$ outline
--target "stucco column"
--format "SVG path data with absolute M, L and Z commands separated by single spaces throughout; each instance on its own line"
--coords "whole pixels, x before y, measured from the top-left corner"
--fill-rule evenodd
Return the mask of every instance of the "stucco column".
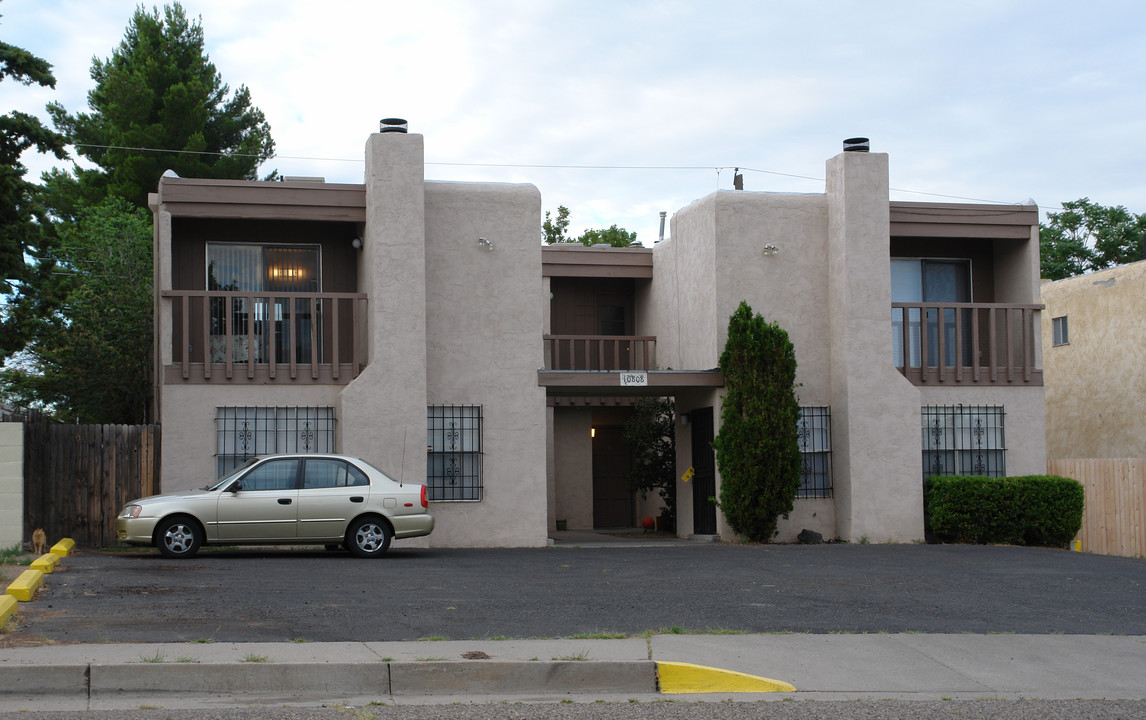
M 919 393 L 892 364 L 888 155 L 847 151 L 827 161 L 829 296 L 831 319 L 831 410 L 837 525 L 841 537 L 855 543 L 865 538 L 873 542 L 910 541 L 923 538 L 920 408 Z
M 358 290 L 368 295 L 366 343 L 368 362 L 361 375 L 343 390 L 339 399 L 339 430 L 342 452 L 362 457 L 390 473 L 415 482 L 424 482 L 426 462 L 426 304 L 424 162 L 423 136 L 415 134 L 389 133 L 371 135 L 366 148 L 366 221 L 358 272 Z

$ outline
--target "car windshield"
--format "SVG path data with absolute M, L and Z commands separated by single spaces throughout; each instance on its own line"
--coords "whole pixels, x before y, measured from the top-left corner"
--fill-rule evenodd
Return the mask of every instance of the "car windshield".
M 260 459 L 259 457 L 252 457 L 220 478 L 214 485 L 204 486 L 203 490 L 211 491 L 219 489 L 244 471 Z

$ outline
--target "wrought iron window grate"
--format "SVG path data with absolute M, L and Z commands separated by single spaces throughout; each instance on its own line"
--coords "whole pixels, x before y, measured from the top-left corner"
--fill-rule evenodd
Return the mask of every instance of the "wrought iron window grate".
M 220 476 L 254 456 L 278 453 L 322 453 L 335 451 L 335 416 L 333 407 L 248 407 L 225 406 L 217 408 L 216 424 L 217 440 L 217 472 Z
M 944 406 L 935 405 L 921 407 L 923 456 L 922 471 L 924 478 L 931 476 L 968 475 L 994 477 L 1002 477 L 1006 475 L 1005 450 L 1004 406 Z
M 428 405 L 427 420 L 427 492 L 429 500 L 440 501 L 481 501 L 483 488 L 482 479 L 482 407 L 461 405 Z
M 797 432 L 801 455 L 800 487 L 797 492 L 796 498 L 831 498 L 833 493 L 831 452 L 830 407 L 824 406 L 801 406 L 799 419 L 797 425 Z

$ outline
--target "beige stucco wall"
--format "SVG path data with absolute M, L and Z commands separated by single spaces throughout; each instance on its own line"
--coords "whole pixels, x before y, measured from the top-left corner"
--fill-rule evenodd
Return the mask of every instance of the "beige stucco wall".
M 646 321 L 657 337 L 657 363 L 663 369 L 715 369 L 719 357 L 718 340 L 716 270 L 716 245 L 715 196 L 710 195 L 695 202 L 674 214 L 671 221 L 671 237 L 654 247 L 654 281 L 650 290 L 650 306 L 654 311 Z
M 483 495 L 479 503 L 431 503 L 437 524 L 429 544 L 452 546 L 543 546 L 547 543 L 546 390 L 537 385 L 537 370 L 542 367 L 543 304 L 540 243 L 540 195 L 533 185 L 446 183 L 429 182 L 425 187 L 425 278 L 426 337 L 424 354 L 427 390 L 422 402 L 422 441 L 425 437 L 425 404 L 481 405 L 483 414 Z M 487 238 L 493 250 L 480 247 L 478 238 Z M 425 464 L 424 450 L 418 458 Z
M 727 340 L 727 321 L 742 301 L 747 301 L 754 311 L 770 322 L 778 323 L 788 334 L 796 352 L 798 393 L 801 404 L 822 405 L 828 404 L 830 357 L 822 348 L 829 333 L 830 314 L 827 278 L 827 202 L 825 195 L 735 192 L 725 191 L 714 195 L 718 238 L 716 246 L 716 346 L 721 352 Z M 770 243 L 779 249 L 775 255 L 765 255 L 762 248 Z
M 1042 313 L 1043 366 L 1046 395 L 1047 458 L 1088 458 L 1146 457 L 1146 276 L 1146 262 L 1139 262 L 1042 285 L 1041 292 L 1046 309 Z M 1053 346 L 1052 318 L 1067 316 L 1069 345 Z
M 955 387 L 928 386 L 920 388 L 921 405 L 970 405 L 1003 406 L 1006 449 L 1005 458 L 1007 476 L 1046 474 L 1046 422 L 1043 387 L 1001 386 Z M 917 473 L 922 477 L 921 461 L 917 461 Z M 911 439 L 919 438 L 918 427 Z
M 918 443 L 901 443 L 896 438 L 917 437 L 920 424 L 920 393 L 892 365 L 892 337 L 889 331 L 890 285 L 890 227 L 888 197 L 888 156 L 880 153 L 842 153 L 827 161 L 829 303 L 831 310 L 830 334 L 832 433 L 837 530 L 841 538 L 849 541 L 900 542 L 923 538 L 922 490 L 917 471 L 921 459 Z
M 782 517 L 778 520 L 776 542 L 796 542 L 800 532 L 805 529 L 820 533 L 825 541 L 837 539 L 834 498 L 807 498 L 795 500 L 793 510 L 787 518 Z
M 358 290 L 368 295 L 367 326 L 367 367 L 338 395 L 339 438 L 344 452 L 362 457 L 382 468 L 408 468 L 424 479 L 425 467 L 427 386 L 426 373 L 426 254 L 423 137 L 417 134 L 381 133 L 370 136 L 366 148 L 366 221 L 358 271 Z
M 657 316 L 658 355 L 663 359 L 662 347 L 684 367 L 714 367 L 726 337 L 727 319 L 743 299 L 769 321 L 776 321 L 787 330 L 796 350 L 798 393 L 801 404 L 832 406 L 834 501 L 802 501 L 782 527 L 786 540 L 804 527 L 849 540 L 908 541 L 923 537 L 919 444 L 891 443 L 888 437 L 918 437 L 920 394 L 891 364 L 888 183 L 887 155 L 848 153 L 829 160 L 826 195 L 719 192 L 693 203 L 673 217 L 672 238 L 654 249 L 657 286 L 669 275 L 666 288 L 653 288 L 654 304 L 665 309 Z M 720 393 L 689 401 L 693 407 L 712 404 L 719 425 Z M 691 522 L 691 497 L 682 503 L 682 522 Z M 718 533 L 731 535 L 722 516 L 718 516 Z M 776 254 L 763 254 L 768 243 L 778 248 Z M 682 468 L 691 457 L 682 452 Z
M 592 410 L 588 408 L 574 408 L 565 407 L 553 409 L 554 438 L 555 496 L 555 520 L 565 520 L 568 530 L 591 530 L 593 525 L 592 439 L 590 433 L 592 426 Z
M 241 407 L 289 406 L 335 407 L 341 386 L 331 385 L 284 385 L 166 384 L 160 387 L 162 405 L 165 409 L 162 426 L 161 460 L 162 464 L 161 491 L 170 492 L 200 488 L 216 479 L 216 424 L 217 408 L 225 406 Z M 379 465 L 380 469 L 397 477 L 399 466 Z M 344 450 L 372 462 L 377 462 L 359 453 Z M 341 439 L 342 429 L 339 425 L 336 429 L 336 437 Z M 424 465 L 417 468 L 424 475 Z
M 0 549 L 9 549 L 23 542 L 24 538 L 23 520 L 24 516 L 23 488 L 23 424 L 14 422 L 0 423 Z M 28 537 L 35 528 L 28 528 Z

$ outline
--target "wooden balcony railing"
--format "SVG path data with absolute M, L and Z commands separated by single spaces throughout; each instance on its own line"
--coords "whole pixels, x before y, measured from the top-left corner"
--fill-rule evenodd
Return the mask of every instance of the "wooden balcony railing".
M 1044 306 L 1034 304 L 975 303 L 892 303 L 893 354 L 896 366 L 914 385 L 951 384 L 981 385 L 1020 384 L 1041 386 L 1043 382 L 1039 350 L 1040 339 L 1039 312 Z
M 162 292 L 170 309 L 172 337 L 172 361 L 164 370 L 165 382 L 349 383 L 365 365 L 365 293 L 240 292 L 179 290 Z
M 597 371 L 648 370 L 655 369 L 655 336 L 558 335 L 545 335 L 545 370 Z

